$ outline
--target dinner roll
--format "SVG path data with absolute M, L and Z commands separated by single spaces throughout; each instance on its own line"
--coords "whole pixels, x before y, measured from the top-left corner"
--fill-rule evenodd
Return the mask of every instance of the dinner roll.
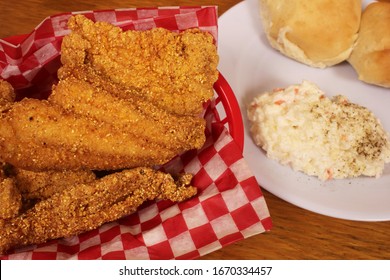
M 305 0 L 260 0 L 260 14 L 264 29 L 271 46 L 287 56 L 305 64 L 315 67 L 324 68 L 342 62 L 348 58 L 356 40 L 361 18 L 361 0 L 313 0 L 309 1 Z
M 367 6 L 362 15 L 361 26 L 356 44 L 352 53 L 348 61 L 356 71 L 359 77 L 359 79 L 367 83 L 373 84 L 385 87 L 390 87 L 390 3 L 384 2 L 374 2 Z

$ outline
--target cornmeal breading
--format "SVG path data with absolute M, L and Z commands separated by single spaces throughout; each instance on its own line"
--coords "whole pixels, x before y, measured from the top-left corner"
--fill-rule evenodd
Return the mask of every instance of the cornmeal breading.
M 0 219 L 9 219 L 14 217 L 18 215 L 20 210 L 22 206 L 22 200 L 21 195 L 19 191 L 15 185 L 15 181 L 10 178 L 0 179 Z
M 170 148 L 178 154 L 186 150 L 203 147 L 205 139 L 204 133 L 205 125 L 205 121 L 203 118 L 190 116 L 180 116 L 173 114 L 161 109 L 149 102 L 129 94 L 126 98 L 122 98 L 127 93 L 125 88 L 114 86 L 109 87 L 109 83 L 102 83 L 101 87 L 73 77 L 69 77 L 62 81 L 54 88 L 49 100 L 52 104 L 56 104 L 80 116 L 88 116 L 98 121 L 102 120 L 114 127 L 132 134 L 135 139 L 144 140 L 152 144 L 156 143 L 156 153 L 159 149 L 158 146 Z M 95 82 L 100 79 L 94 79 Z
M 91 183 L 75 185 L 38 203 L 31 209 L 19 216 L 2 222 L 2 229 L 0 233 L 0 254 L 6 252 L 12 248 L 30 244 L 42 243 L 52 239 L 71 236 L 97 228 L 104 223 L 118 219 L 135 211 L 144 201 L 158 199 L 168 199 L 172 201 L 182 201 L 191 197 L 196 194 L 196 188 L 189 185 L 192 177 L 188 173 L 175 180 L 168 174 L 148 168 L 137 168 L 108 175 Z
M 0 161 L 0 181 L 1 181 L 6 178 L 7 178 L 6 173 L 5 175 L 5 170 L 6 164 L 4 162 Z
M 44 172 L 35 172 L 12 167 L 11 171 L 11 175 L 15 182 L 16 187 L 18 188 L 24 200 L 41 200 L 46 199 L 57 193 L 61 192 L 66 189 L 76 184 L 89 183 L 96 180 L 96 175 L 91 170 L 68 170 L 54 171 L 52 170 Z
M 202 102 L 206 101 L 213 96 L 213 85 L 218 77 L 217 67 L 218 63 L 218 55 L 211 35 L 198 29 L 192 29 L 184 31 L 178 34 L 162 28 L 156 28 L 145 31 L 128 31 L 124 32 L 119 28 L 104 22 L 94 22 L 81 15 L 70 18 L 68 25 L 73 32 L 64 38 L 61 53 L 61 60 L 64 66 L 60 71 L 60 79 L 73 74 L 73 70 L 85 66 L 99 73 L 105 80 L 109 80 L 132 91 L 132 94 L 143 97 L 148 101 L 170 112 L 188 115 L 196 115 L 202 112 Z
M 161 144 L 153 139 L 144 136 L 145 132 L 141 135 L 134 133 L 134 126 L 128 125 L 124 130 L 119 119 L 117 125 L 105 120 L 115 117 L 115 111 L 110 111 L 111 117 L 98 112 L 104 119 L 96 119 L 88 115 L 78 115 L 46 100 L 24 99 L 14 104 L 0 119 L 0 158 L 16 167 L 34 171 L 39 171 L 73 169 L 109 170 L 158 165 L 165 163 L 177 155 L 188 150 L 189 145 L 177 145 L 172 141 Z M 194 128 L 194 137 L 201 141 L 194 141 L 190 138 L 186 140 L 196 144 L 191 148 L 200 148 L 204 141 L 204 125 L 200 124 L 199 128 Z M 153 131 L 154 127 L 150 125 L 145 128 Z M 184 129 L 173 133 L 181 134 Z M 145 126 L 139 122 L 136 126 Z M 177 126 L 173 122 L 172 127 Z

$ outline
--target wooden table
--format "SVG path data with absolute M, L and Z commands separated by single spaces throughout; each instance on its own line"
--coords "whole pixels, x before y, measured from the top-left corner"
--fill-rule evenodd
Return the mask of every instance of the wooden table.
M 203 259 L 390 259 L 390 222 L 359 222 L 337 219 L 310 212 L 290 204 L 263 190 L 273 220 L 274 228 L 269 232 L 258 235 L 236 243 L 201 258 Z M 36 0 L 12 1 L 0 0 L 0 39 L 12 35 L 28 33 L 47 16 L 63 12 L 82 10 L 89 10 L 147 6 L 205 5 L 219 5 L 219 16 L 240 1 L 233 0 L 213 1 L 202 0 L 198 1 L 178 1 L 174 0 L 158 1 L 144 1 L 98 0 L 91 1 L 73 0 Z

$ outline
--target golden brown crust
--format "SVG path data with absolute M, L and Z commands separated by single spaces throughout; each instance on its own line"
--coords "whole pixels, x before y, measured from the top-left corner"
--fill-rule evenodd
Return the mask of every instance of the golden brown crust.
M 131 90 L 132 94 L 142 97 L 167 111 L 183 115 L 198 115 L 202 110 L 202 102 L 206 101 L 214 95 L 212 87 L 218 76 L 217 68 L 218 60 L 218 55 L 211 35 L 197 29 L 187 30 L 179 34 L 160 28 L 144 31 L 128 31 L 124 32 L 119 28 L 104 22 L 95 23 L 81 15 L 71 17 L 68 24 L 73 33 L 64 38 L 61 53 L 61 60 L 64 66 L 59 73 L 61 79 L 66 77 L 79 67 L 86 66 L 98 72 L 105 79 Z
M 165 163 L 184 150 L 160 145 L 145 138 L 138 137 L 130 130 L 124 130 L 119 126 L 115 126 L 107 122 L 97 120 L 87 116 L 79 116 L 50 103 L 46 100 L 24 99 L 15 104 L 0 121 L 1 128 L 0 143 L 0 155 L 3 160 L 17 167 L 34 171 L 77 169 L 85 168 L 93 170 L 112 170 L 124 168 L 131 168 L 141 166 L 151 166 Z
M 4 179 L 0 179 L 0 219 L 9 219 L 14 217 L 18 215 L 20 210 L 22 206 L 22 200 L 21 195 L 15 184 L 14 180 L 10 178 L 6 178 Z
M 6 163 L 1 161 L 0 162 L 0 182 L 6 178 L 8 177 L 6 175 L 5 172 Z
M 168 199 L 174 201 L 182 201 L 196 195 L 196 188 L 190 186 L 188 174 L 176 181 L 168 174 L 148 168 L 137 168 L 132 170 L 127 170 L 109 175 L 88 184 L 81 184 L 75 185 L 38 203 L 31 209 L 16 218 L 4 221 L 0 233 L 0 253 L 4 253 L 12 248 L 30 244 L 42 243 L 52 239 L 76 235 L 82 232 L 94 229 L 107 222 L 112 221 L 134 212 L 144 201 L 156 199 Z
M 89 183 L 96 180 L 96 176 L 91 170 L 67 170 L 55 171 L 51 170 L 46 172 L 34 172 L 13 167 L 11 176 L 14 178 L 15 184 L 19 190 L 24 200 L 41 200 L 46 199 L 57 193 L 61 192 L 66 189 L 76 184 Z
M 8 109 L 11 103 L 14 102 L 15 98 L 15 93 L 13 88 L 11 84 L 10 84 L 6 81 L 0 79 L 0 113 Z
M 360 23 L 361 9 L 361 0 L 349 0 L 345 1 L 333 0 L 316 0 L 312 1 L 296 0 L 259 0 L 263 25 L 266 35 L 272 46 L 291 58 L 314 67 L 325 67 L 333 65 L 345 60 L 349 57 L 356 39 Z
M 354 68 L 358 74 L 360 80 L 372 84 L 378 85 L 384 87 L 390 87 L 390 27 L 390 3 L 380 2 L 374 2 L 366 7 L 362 15 L 361 26 L 356 44 L 352 53 L 348 61 Z
M 199 117 L 189 116 L 179 116 L 168 112 L 159 108 L 152 103 L 136 97 L 130 94 L 126 97 L 127 92 L 125 88 L 113 85 L 109 87 L 109 83 L 95 76 L 92 80 L 84 81 L 83 74 L 84 70 L 74 70 L 72 75 L 78 75 L 78 78 L 70 77 L 60 81 L 58 85 L 54 87 L 53 92 L 49 99 L 51 103 L 56 104 L 80 116 L 87 116 L 98 121 L 101 120 L 123 131 L 129 131 L 138 139 L 142 139 L 150 143 L 156 143 L 161 146 L 176 150 L 179 154 L 182 151 L 202 147 L 205 140 L 204 132 L 205 126 L 205 120 Z

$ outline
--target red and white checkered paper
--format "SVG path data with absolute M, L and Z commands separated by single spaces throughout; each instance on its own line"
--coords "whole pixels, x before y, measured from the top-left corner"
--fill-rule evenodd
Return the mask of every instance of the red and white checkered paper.
M 229 244 L 271 229 L 272 224 L 268 209 L 260 188 L 244 159 L 240 148 L 235 142 L 219 117 L 216 107 L 215 101 L 210 101 L 205 114 L 207 122 L 207 141 L 200 151 L 191 151 L 177 157 L 163 167 L 166 172 L 186 172 L 194 174 L 192 184 L 198 188 L 198 196 L 180 203 L 173 203 L 169 201 L 159 201 L 147 202 L 136 212 L 117 221 L 106 224 L 97 229 L 69 238 L 56 240 L 40 245 L 21 248 L 8 255 L 1 256 L 0 259 L 193 259 L 219 249 Z M 48 93 L 52 84 L 56 79 L 56 72 L 60 64 L 59 60 L 61 40 L 69 31 L 66 26 L 67 20 L 74 12 L 50 17 L 45 20 L 17 46 L 0 40 L 0 77 L 12 83 L 20 96 L 26 96 L 44 98 Z M 125 29 L 143 30 L 157 27 L 162 27 L 178 32 L 190 28 L 197 27 L 211 33 L 217 42 L 217 7 L 166 7 L 162 8 L 140 8 L 104 11 L 81 12 L 93 20 L 108 21 Z

